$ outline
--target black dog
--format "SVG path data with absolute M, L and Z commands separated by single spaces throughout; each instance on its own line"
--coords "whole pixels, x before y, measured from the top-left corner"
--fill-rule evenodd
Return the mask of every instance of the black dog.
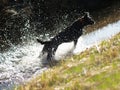
M 59 45 L 63 43 L 68 42 L 74 41 L 74 45 L 76 46 L 78 39 L 83 33 L 83 29 L 85 26 L 94 24 L 94 22 L 91 18 L 90 16 L 89 18 L 89 13 L 85 13 L 85 15 L 81 18 L 80 18 L 74 22 L 71 26 L 67 27 L 63 32 L 61 32 L 49 41 L 45 41 L 45 42 L 38 39 L 37 40 L 39 43 L 44 44 L 45 44 L 43 50 L 42 49 L 42 54 L 47 53 L 48 53 L 47 55 L 47 59 L 50 64 L 52 64 L 52 62 L 53 56 L 54 56 L 57 49 Z

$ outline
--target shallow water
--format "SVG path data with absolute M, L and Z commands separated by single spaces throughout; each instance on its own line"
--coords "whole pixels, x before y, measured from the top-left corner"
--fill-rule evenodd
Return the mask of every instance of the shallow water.
M 27 41 L 29 42 L 23 45 L 14 46 L 8 51 L 4 53 L 0 53 L 0 86 L 0 90 L 3 90 L 4 88 L 10 90 L 13 86 L 14 88 L 14 84 L 20 84 L 25 82 L 25 81 L 30 79 L 30 78 L 35 76 L 39 74 L 43 71 L 47 69 L 47 67 L 42 68 L 41 65 L 41 60 L 39 57 L 40 51 L 41 51 L 43 47 L 44 46 L 40 44 L 33 40 L 34 41 Z M 110 38 L 116 34 L 120 32 L 120 21 L 117 22 L 112 24 L 110 24 L 104 27 L 86 35 L 81 36 L 78 41 L 77 45 L 75 49 L 74 48 L 73 42 L 69 43 L 64 43 L 59 46 L 57 51 L 55 55 L 55 58 L 58 60 L 67 56 L 71 54 L 77 54 L 83 51 L 87 48 L 89 48 L 93 46 L 93 45 L 97 45 L 103 40 L 109 39 Z
M 117 22 L 116 22 L 112 24 L 108 24 L 108 25 L 93 32 L 89 34 L 83 36 L 79 38 L 77 46 L 75 50 L 74 49 L 74 53 L 79 53 L 83 51 L 87 48 L 89 48 L 93 46 L 94 45 L 98 45 L 101 41 L 106 40 L 119 33 L 120 31 L 120 21 L 119 21 Z

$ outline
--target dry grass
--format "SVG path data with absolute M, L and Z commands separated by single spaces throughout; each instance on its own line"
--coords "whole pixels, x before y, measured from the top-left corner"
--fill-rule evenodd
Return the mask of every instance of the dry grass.
M 104 41 L 99 45 L 97 47 L 95 46 L 92 48 L 85 51 L 78 55 L 76 55 L 68 59 L 61 61 L 60 65 L 58 65 L 48 70 L 41 75 L 32 80 L 24 85 L 21 86 L 16 88 L 15 90 L 119 90 L 120 88 L 120 48 L 120 34 L 119 34 L 115 36 L 115 37 L 108 41 Z

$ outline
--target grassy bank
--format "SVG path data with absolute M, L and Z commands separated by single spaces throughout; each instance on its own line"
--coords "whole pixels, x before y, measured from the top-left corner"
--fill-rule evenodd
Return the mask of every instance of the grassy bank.
M 39 76 L 22 86 L 15 88 L 15 90 L 119 90 L 120 88 L 120 34 L 116 35 L 116 36 L 109 40 L 101 42 L 102 43 L 97 46 L 95 46 L 79 54 L 65 60 L 62 60 L 60 64 L 48 70 L 41 75 Z

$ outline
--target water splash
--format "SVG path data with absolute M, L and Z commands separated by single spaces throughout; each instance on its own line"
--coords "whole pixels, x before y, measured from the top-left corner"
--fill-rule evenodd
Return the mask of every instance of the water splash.
M 40 44 L 33 42 L 31 42 L 27 44 L 22 46 L 20 45 L 10 49 L 9 51 L 5 53 L 1 53 L 0 56 L 0 83 L 1 83 L 0 88 L 5 88 L 3 87 L 7 88 L 10 84 L 10 86 L 16 84 L 18 84 L 22 83 L 29 78 L 31 78 L 31 76 L 37 72 L 43 72 L 41 71 L 45 69 L 44 67 L 43 69 L 39 66 L 41 65 L 40 60 L 40 59 L 36 57 L 38 57 L 41 50 L 43 46 L 40 45 Z
M 47 69 L 47 67 L 42 69 L 41 64 L 41 58 L 40 60 L 39 55 L 43 47 L 44 46 L 38 43 L 34 41 L 36 40 L 31 40 L 29 41 L 23 45 L 14 46 L 8 51 L 4 53 L 0 53 L 0 88 L 1 89 L 8 88 L 6 89 L 11 90 L 9 89 L 15 85 L 13 84 L 20 84 L 24 82 L 32 77 L 33 77 L 38 74 L 43 73 L 41 72 Z M 117 22 L 113 24 L 110 24 L 105 27 L 102 28 L 96 31 L 86 35 L 81 36 L 78 41 L 77 45 L 74 51 L 73 51 L 74 47 L 74 46 L 73 42 L 69 43 L 64 43 L 59 46 L 57 52 L 56 50 L 55 58 L 58 60 L 65 57 L 66 56 L 72 53 L 72 51 L 75 53 L 73 54 L 79 53 L 83 51 L 87 48 L 90 48 L 91 46 L 99 44 L 100 41 L 107 39 L 116 34 L 120 32 L 120 21 Z

